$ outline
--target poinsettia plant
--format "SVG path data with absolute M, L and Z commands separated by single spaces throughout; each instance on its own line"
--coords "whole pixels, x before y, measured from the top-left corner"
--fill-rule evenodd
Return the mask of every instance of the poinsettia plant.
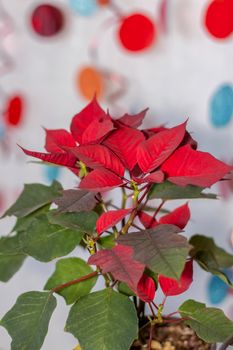
M 82 350 L 127 350 L 140 335 L 140 325 L 146 320 L 152 327 L 166 323 L 183 320 L 206 342 L 222 342 L 233 333 L 233 324 L 220 309 L 210 308 L 195 300 L 185 300 L 179 308 L 170 314 L 163 313 L 167 298 L 186 292 L 193 281 L 193 265 L 197 263 L 204 270 L 217 276 L 232 287 L 232 283 L 223 270 L 233 265 L 233 256 L 216 245 L 213 239 L 199 234 L 187 239 L 184 230 L 190 218 L 189 199 L 202 198 L 212 199 L 217 197 L 203 190 L 229 175 L 233 167 L 218 160 L 208 153 L 197 150 L 197 143 L 186 129 L 187 121 L 177 126 L 169 128 L 163 126 L 147 129 L 140 128 L 147 110 L 135 115 L 126 114 L 116 120 L 102 109 L 94 97 L 92 102 L 72 119 L 70 132 L 62 129 L 54 130 L 45 129 L 46 137 L 45 145 L 46 153 L 30 151 L 22 148 L 27 155 L 38 158 L 44 162 L 66 167 L 79 178 L 76 188 L 65 190 L 56 180 L 49 186 L 38 184 L 27 184 L 18 199 L 3 216 L 15 216 L 17 220 L 11 234 L 0 239 L 0 280 L 6 282 L 18 271 L 28 255 L 43 263 L 72 254 L 57 261 L 55 271 L 46 283 L 43 291 L 33 291 L 20 295 L 12 309 L 1 319 L 1 325 L 6 328 L 12 338 L 12 350 L 39 350 L 44 342 L 51 316 L 56 306 L 56 295 L 62 296 L 68 305 L 72 304 L 65 329 L 77 338 Z M 185 203 L 172 211 L 166 209 L 167 201 L 185 198 Z M 81 250 L 73 251 L 78 246 L 87 250 L 90 256 L 86 262 L 78 256 Z M 98 279 L 103 281 L 101 291 L 92 291 Z M 162 300 L 157 296 L 160 288 L 165 296 Z M 149 317 L 145 313 L 145 304 L 150 308 Z

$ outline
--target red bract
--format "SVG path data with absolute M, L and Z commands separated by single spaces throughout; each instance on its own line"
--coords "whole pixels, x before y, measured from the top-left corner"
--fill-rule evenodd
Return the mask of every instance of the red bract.
M 135 165 L 136 165 L 137 161 L 137 149 L 140 144 L 144 139 L 143 133 L 135 129 L 127 127 L 122 127 L 110 134 L 104 142 L 104 144 L 108 147 L 121 159 L 125 166 L 128 170 L 132 170 Z
M 73 155 L 72 155 L 65 153 L 48 153 L 36 152 L 24 149 L 24 148 L 20 146 L 23 151 L 25 154 L 39 159 L 45 162 L 53 163 L 54 164 L 76 169 L 75 167 L 77 160 L 77 158 Z
M 104 136 L 104 131 L 108 132 L 112 128 L 111 119 L 99 105 L 95 97 L 91 103 L 86 106 L 82 111 L 74 116 L 72 120 L 71 127 L 71 132 L 75 140 L 80 144 L 86 143 L 89 141 L 91 142 L 97 140 L 98 137 Z M 96 130 L 93 130 L 92 123 L 95 123 Z M 106 127 L 105 120 L 110 122 Z M 104 130 L 102 133 L 101 126 L 104 125 Z M 82 141 L 84 137 L 84 142 Z
M 142 123 L 144 118 L 145 118 L 147 110 L 149 109 L 146 109 L 135 115 L 125 114 L 120 118 L 115 121 L 117 125 L 119 123 L 120 125 L 127 126 L 133 128 L 138 128 Z
M 123 176 L 125 170 L 123 165 L 119 158 L 110 150 L 106 147 L 102 145 L 88 145 L 84 146 L 70 148 L 66 149 L 73 154 L 80 160 L 88 167 L 93 169 L 101 167 L 111 170 L 115 173 L 121 176 Z
M 150 277 L 145 274 L 144 273 L 140 280 L 137 287 L 137 294 L 139 298 L 145 302 L 147 302 L 149 303 L 153 301 L 155 296 L 156 288 L 156 286 L 154 280 Z
M 132 179 L 138 183 L 138 184 L 149 183 L 162 183 L 164 180 L 164 173 L 162 171 L 158 170 L 150 174 L 143 178 L 132 177 L 134 178 Z
M 180 278 L 178 281 L 174 279 L 169 278 L 162 275 L 159 275 L 159 283 L 163 292 L 166 296 L 173 296 L 178 295 L 186 291 L 190 286 L 193 280 L 193 261 L 191 260 L 187 262 Z
M 147 140 L 141 143 L 140 144 L 137 150 L 137 158 L 138 164 L 144 173 L 150 172 L 157 168 L 170 156 L 179 145 L 183 139 L 186 131 L 186 122 L 182 124 L 175 127 L 174 128 L 159 132 Z
M 133 291 L 137 293 L 138 284 L 142 276 L 143 272 L 145 268 L 145 265 L 138 262 L 133 259 L 133 249 L 129 247 L 121 246 L 123 245 L 118 245 L 110 250 L 108 249 L 103 250 L 99 251 L 95 254 L 89 258 L 88 263 L 91 265 L 95 265 L 100 267 L 103 274 L 107 273 L 111 273 L 114 278 L 119 281 L 125 282 Z
M 48 152 L 55 153 L 65 152 L 63 148 L 64 147 L 75 147 L 76 143 L 71 134 L 67 131 L 63 129 L 52 130 L 46 129 L 45 128 L 46 135 L 45 148 Z
M 182 229 L 186 226 L 190 218 L 190 211 L 188 205 L 188 203 L 177 208 L 173 211 L 163 216 L 157 221 L 151 216 L 147 214 L 144 212 L 139 212 L 138 216 L 141 222 L 144 226 L 146 229 L 155 227 L 159 224 L 169 224 L 174 225 Z
M 190 211 L 187 203 L 179 207 L 170 213 L 161 217 L 159 221 L 160 224 L 172 224 L 177 226 L 181 229 L 183 229 L 187 224 L 190 219 Z
M 123 182 L 120 177 L 119 177 L 110 171 L 106 170 L 107 169 L 99 168 L 101 169 L 96 169 L 89 173 L 80 183 L 79 188 L 83 189 L 96 192 L 107 191 L 111 189 L 122 185 L 124 183 Z
M 96 223 L 96 229 L 98 234 L 100 234 L 110 228 L 114 226 L 120 221 L 128 215 L 132 210 L 132 208 L 128 209 L 122 209 L 109 211 L 101 215 L 98 219 Z
M 186 145 L 177 150 L 162 166 L 162 170 L 167 174 L 168 180 L 178 185 L 183 186 L 189 185 L 194 185 L 202 187 L 209 187 L 218 181 L 231 171 L 233 170 L 233 167 L 226 164 L 218 160 L 208 153 L 199 151 L 193 150 L 190 145 Z

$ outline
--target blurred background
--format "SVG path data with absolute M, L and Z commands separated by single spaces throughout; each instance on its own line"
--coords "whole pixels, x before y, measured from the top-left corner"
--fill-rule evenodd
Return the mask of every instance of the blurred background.
M 166 124 L 172 126 L 189 118 L 188 129 L 199 143 L 199 148 L 210 153 L 232 165 L 233 158 L 233 0 L 227 0 L 75 0 L 0 0 L 0 210 L 1 214 L 14 201 L 25 183 L 35 182 L 50 183 L 54 178 L 61 182 L 67 189 L 76 185 L 76 178 L 66 170 L 29 163 L 16 144 L 34 150 L 43 150 L 44 138 L 44 128 L 68 128 L 73 115 L 86 105 L 95 92 L 101 104 L 115 116 L 119 116 L 124 112 L 135 113 L 150 106 L 145 126 Z M 230 181 L 227 185 L 217 186 L 211 190 L 221 194 L 221 200 L 214 201 L 196 200 L 190 202 L 192 219 L 187 229 L 187 235 L 201 233 L 214 237 L 217 244 L 224 246 L 231 253 L 233 249 L 233 185 Z M 25 291 L 43 289 L 46 280 L 54 270 L 54 262 L 45 265 L 28 258 L 21 270 L 6 284 L 0 283 L 0 318 L 14 303 L 17 296 Z M 187 294 L 168 300 L 168 307 L 172 310 L 186 296 L 223 308 L 229 317 L 233 318 L 233 305 L 232 292 L 219 280 L 195 268 L 196 280 Z M 42 349 L 47 350 L 52 348 L 62 350 L 73 349 L 77 342 L 74 338 L 63 330 L 68 310 L 60 297 L 59 304 L 51 322 L 52 326 Z M 10 338 L 5 330 L 0 328 L 0 350 L 10 350 Z M 14 221 L 7 218 L 0 222 L 0 235 L 8 234 Z M 170 206 L 178 206 L 178 201 Z

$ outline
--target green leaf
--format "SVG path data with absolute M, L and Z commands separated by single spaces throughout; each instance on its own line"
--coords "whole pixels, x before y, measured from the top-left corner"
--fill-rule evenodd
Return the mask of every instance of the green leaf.
M 19 270 L 23 263 L 26 257 L 26 256 L 22 251 L 19 244 L 19 240 L 18 236 L 13 236 L 15 237 L 2 237 L 0 240 L 0 281 L 5 282 L 6 282 Z
M 167 276 L 178 280 L 184 268 L 185 262 L 190 249 L 190 246 L 184 236 L 177 234 L 181 230 L 173 225 L 160 225 L 155 228 L 127 234 L 121 236 L 116 240 L 120 244 L 133 247 L 134 252 L 134 259 L 147 265 L 153 272 Z
M 53 202 L 52 201 L 56 198 L 61 195 L 62 187 L 57 181 L 54 181 L 51 186 L 47 186 L 40 184 L 26 184 L 21 194 L 15 203 L 7 210 L 3 216 L 4 217 L 8 215 L 9 216 L 13 215 L 17 217 L 24 217 L 30 214 L 48 204 Z
M 218 342 L 222 342 L 226 340 L 229 336 L 233 334 L 233 322 L 228 319 L 225 315 L 222 310 L 215 308 L 208 308 L 205 304 L 192 300 L 188 300 L 181 305 L 179 309 L 180 316 L 190 319 L 184 322 L 189 325 L 197 334 L 200 338 L 207 342 L 213 343 Z
M 149 194 L 149 199 L 158 198 L 165 200 L 184 199 L 204 198 L 211 199 L 215 199 L 218 197 L 214 194 L 207 194 L 202 192 L 204 189 L 200 187 L 189 185 L 184 187 L 175 185 L 175 184 L 168 182 L 170 181 L 165 181 L 164 183 L 160 184 L 154 184 Z
M 230 281 L 228 277 L 223 270 L 233 266 L 233 255 L 229 254 L 223 249 L 217 246 L 212 238 L 207 237 L 200 235 L 196 235 L 190 238 L 190 243 L 193 247 L 190 254 L 200 266 L 202 268 L 206 271 L 218 276 L 220 278 L 226 283 L 231 286 L 233 286 L 232 282 Z
M 77 229 L 88 233 L 92 233 L 95 229 L 96 222 L 98 218 L 98 215 L 94 212 L 93 211 L 89 212 L 69 213 L 60 213 L 56 211 L 54 211 L 50 213 L 49 212 L 48 216 L 50 223 L 55 224 L 68 228 Z
M 116 244 L 114 235 L 112 233 L 112 235 L 101 237 L 99 238 L 97 243 L 102 247 L 106 249 L 110 249 L 114 247 Z
M 79 340 L 82 350 L 128 350 L 134 339 L 137 338 L 138 332 L 138 321 L 135 308 L 132 302 L 128 297 L 116 292 L 110 288 L 97 292 L 93 293 L 81 298 L 72 307 L 67 322 L 65 330 L 71 333 Z
M 42 215 L 32 221 L 28 229 L 20 234 L 20 241 L 23 251 L 27 254 L 42 262 L 47 262 L 52 260 L 58 257 L 64 256 L 70 253 L 80 242 L 83 236 L 81 232 L 56 225 L 50 224 L 48 220 L 46 215 Z
M 17 218 L 16 224 L 15 225 L 12 230 L 12 232 L 16 232 L 19 233 L 23 231 L 26 231 L 28 227 L 33 221 L 33 220 L 39 216 L 44 213 L 48 213 L 49 209 L 51 204 L 47 205 L 46 205 L 32 213 L 24 217 Z
M 130 289 L 126 283 L 122 282 L 118 283 L 118 290 L 119 292 L 128 296 L 135 296 L 135 293 Z
M 48 290 L 55 288 L 57 286 L 78 278 L 82 277 L 91 273 L 93 270 L 85 261 L 79 258 L 67 258 L 59 260 L 56 264 L 56 269 L 52 276 L 48 280 L 44 288 Z M 89 279 L 73 285 L 65 288 L 58 293 L 65 298 L 67 304 L 71 304 L 81 297 L 90 293 L 91 290 L 94 286 L 97 280 L 97 276 Z
M 32 291 L 21 295 L 18 298 L 15 305 L 9 310 L 0 323 L 8 332 L 12 339 L 11 350 L 39 350 L 42 346 L 48 330 L 48 327 L 51 316 L 56 306 L 56 299 L 51 293 L 45 292 L 36 292 Z

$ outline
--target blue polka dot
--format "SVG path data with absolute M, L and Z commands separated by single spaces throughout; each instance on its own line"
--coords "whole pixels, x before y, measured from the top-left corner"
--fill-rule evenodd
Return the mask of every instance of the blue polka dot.
M 229 286 L 220 279 L 219 277 L 215 276 L 211 276 L 207 286 L 207 296 L 210 303 L 215 304 L 219 304 L 224 301 L 227 296 L 229 292 Z
M 213 126 L 218 127 L 223 127 L 229 124 L 233 116 L 233 89 L 232 85 L 224 84 L 215 92 L 211 99 L 209 108 L 210 120 Z
M 3 139 L 5 136 L 6 132 L 6 128 L 3 122 L 0 120 L 0 139 Z
M 69 0 L 70 2 L 71 9 L 79 14 L 83 16 L 89 16 L 93 14 L 97 9 L 97 5 L 96 0 Z
M 48 182 L 51 182 L 58 179 L 59 175 L 60 177 L 61 168 L 57 166 L 45 166 L 44 169 L 44 173 L 45 177 Z

